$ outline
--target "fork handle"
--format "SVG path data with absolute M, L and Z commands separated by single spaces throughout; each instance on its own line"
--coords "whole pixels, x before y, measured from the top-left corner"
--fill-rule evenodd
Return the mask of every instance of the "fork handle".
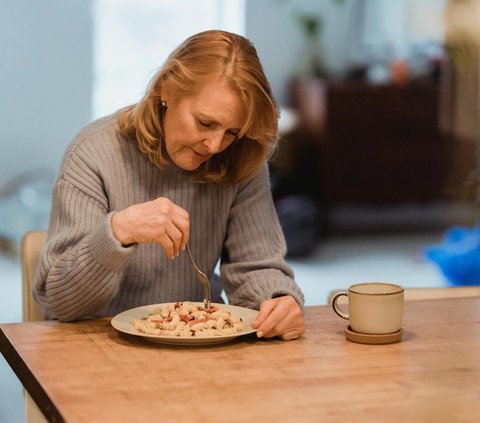
M 201 282 L 203 290 L 204 296 L 204 302 L 205 308 L 209 308 L 211 304 L 211 292 L 208 279 L 207 280 L 207 284 Z M 200 274 L 204 275 L 204 273 L 200 271 L 194 260 L 192 255 L 188 244 L 185 246 L 190 260 L 197 273 L 202 273 Z

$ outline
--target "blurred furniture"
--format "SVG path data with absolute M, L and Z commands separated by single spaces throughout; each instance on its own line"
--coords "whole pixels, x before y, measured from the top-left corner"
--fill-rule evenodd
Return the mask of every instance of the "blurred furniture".
M 376 205 L 434 201 L 442 197 L 447 174 L 446 139 L 441 134 L 438 127 L 438 85 L 432 82 L 421 84 L 373 86 L 363 83 L 341 83 L 329 85 L 327 101 L 327 123 L 325 144 L 322 152 L 323 188 L 327 201 L 334 204 L 342 203 L 371 204 Z
M 38 265 L 40 253 L 45 243 L 47 236 L 47 231 L 43 230 L 33 230 L 25 233 L 21 242 L 21 259 L 23 286 L 23 321 L 29 321 L 44 320 L 44 316 L 42 313 L 40 306 L 33 296 L 33 282 Z
M 466 286 L 464 287 L 426 288 L 409 288 L 405 289 L 405 300 L 418 300 L 425 299 L 448 298 L 471 297 L 480 297 L 480 286 Z
M 480 286 L 468 286 L 464 287 L 441 287 L 419 288 L 404 288 L 404 297 L 406 301 L 411 300 L 421 300 L 430 299 L 449 298 L 472 297 L 480 297 Z M 331 304 L 331 301 L 334 295 L 339 292 L 345 290 L 333 290 L 329 295 L 328 303 Z M 344 296 L 338 299 L 339 303 L 345 303 L 348 301 Z
M 429 79 L 401 85 L 390 84 L 382 85 L 372 85 L 362 81 L 325 82 L 322 89 L 313 90 L 305 97 L 305 89 L 297 84 L 292 84 L 292 103 L 299 112 L 300 122 L 304 123 L 303 131 L 298 132 L 299 141 L 294 140 L 300 147 L 308 138 L 310 145 L 309 154 L 317 154 L 317 180 L 304 180 L 305 184 L 317 185 L 323 204 L 332 207 L 345 204 L 375 206 L 414 202 L 431 202 L 446 198 L 445 185 L 448 177 L 449 163 L 448 151 L 449 141 L 439 130 L 439 85 L 437 81 Z M 323 107 L 316 104 L 317 125 L 313 123 L 312 108 L 307 115 L 304 111 L 313 101 L 310 96 L 318 96 L 317 103 L 323 103 Z M 299 168 L 305 165 L 300 162 Z
M 385 345 L 363 345 L 347 341 L 344 335 L 345 321 L 336 316 L 328 305 L 305 307 L 306 334 L 297 341 L 259 340 L 253 333 L 228 343 L 205 347 L 188 347 L 160 345 L 139 337 L 118 333 L 110 324 L 109 318 L 68 323 L 48 321 L 0 325 L 0 351 L 50 421 L 107 422 L 145 422 L 159 420 L 197 423 L 207 419 L 209 423 L 275 421 L 286 423 L 330 421 L 447 422 L 479 421 L 480 413 L 478 382 L 480 378 L 480 329 L 478 323 L 480 297 L 405 301 L 402 342 Z
M 448 62 L 443 72 L 441 88 L 440 117 L 439 121 L 443 132 L 449 135 L 454 141 L 451 153 L 452 161 L 451 169 L 448 174 L 448 190 L 449 194 L 463 201 L 467 200 L 473 203 L 478 200 L 478 185 L 472 176 L 480 164 L 480 130 L 478 117 L 480 112 L 480 50 L 478 46 L 465 44 L 466 38 L 459 44 L 449 42 L 451 51 L 461 51 L 462 59 Z M 460 35 L 460 27 L 456 27 L 457 35 Z M 459 2 L 459 7 L 463 3 L 468 7 L 466 2 Z

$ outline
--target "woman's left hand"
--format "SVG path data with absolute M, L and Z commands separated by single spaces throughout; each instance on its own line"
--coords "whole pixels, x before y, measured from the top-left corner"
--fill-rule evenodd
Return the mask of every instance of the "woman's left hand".
M 269 338 L 277 336 L 284 340 L 291 340 L 299 338 L 305 332 L 305 328 L 302 310 L 291 295 L 287 295 L 263 301 L 260 306 L 260 311 L 255 321 L 252 326 L 256 331 L 258 337 L 264 337 Z

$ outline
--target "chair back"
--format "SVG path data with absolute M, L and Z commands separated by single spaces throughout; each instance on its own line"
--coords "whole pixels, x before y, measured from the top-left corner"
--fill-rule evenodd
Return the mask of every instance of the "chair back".
M 22 239 L 21 246 L 21 262 L 23 286 L 22 288 L 23 294 L 23 321 L 36 321 L 45 319 L 40 305 L 35 299 L 33 295 L 33 283 L 36 271 L 38 266 L 40 254 L 47 238 L 47 230 L 33 230 L 25 233 Z

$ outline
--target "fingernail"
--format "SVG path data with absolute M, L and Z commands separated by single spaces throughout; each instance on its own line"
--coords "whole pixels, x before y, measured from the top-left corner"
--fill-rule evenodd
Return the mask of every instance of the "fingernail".
M 260 338 L 263 336 L 263 332 L 261 331 L 257 331 L 259 332 L 256 332 L 257 337 Z

